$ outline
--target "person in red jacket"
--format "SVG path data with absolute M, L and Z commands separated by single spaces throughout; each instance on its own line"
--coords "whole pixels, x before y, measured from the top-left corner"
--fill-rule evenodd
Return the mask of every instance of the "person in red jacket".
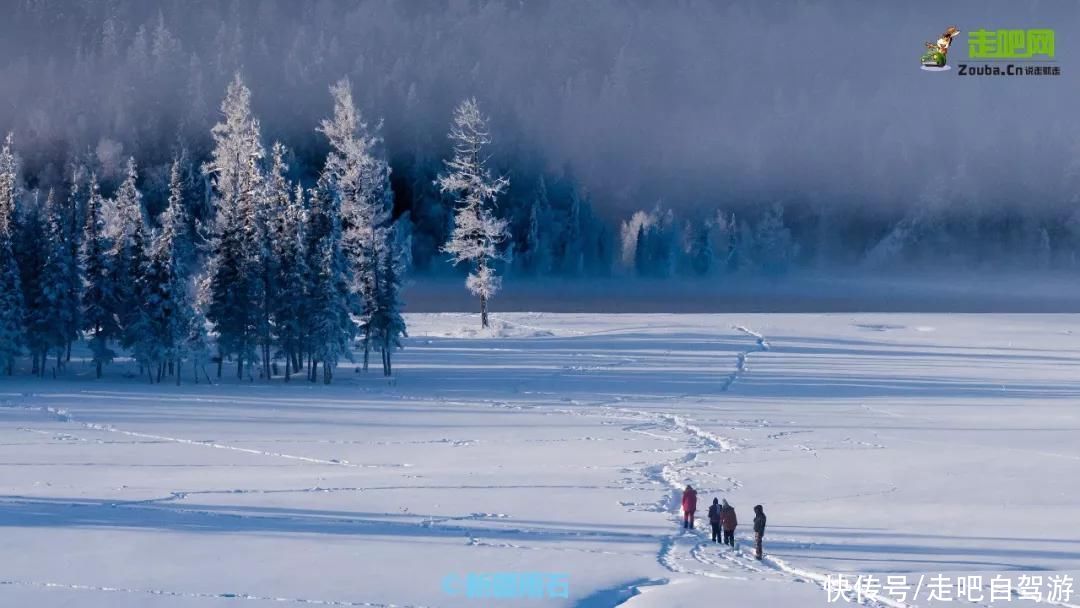
M 697 500 L 697 491 L 688 484 L 685 489 L 682 496 L 682 508 L 684 520 L 684 528 L 689 529 L 694 529 L 694 514 L 696 510 Z
M 735 530 L 738 523 L 735 510 L 725 499 L 722 504 L 720 511 L 721 524 L 723 531 L 723 543 L 731 547 L 734 547 Z

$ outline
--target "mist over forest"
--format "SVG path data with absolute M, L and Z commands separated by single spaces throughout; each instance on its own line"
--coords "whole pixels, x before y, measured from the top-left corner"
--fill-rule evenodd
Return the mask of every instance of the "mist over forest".
M 832 265 L 879 268 L 1071 268 L 1079 262 L 1080 127 L 1074 119 L 1079 63 L 1068 24 L 1076 23 L 1080 6 L 1070 2 L 950 2 L 931 11 L 910 3 L 808 2 L 448 0 L 405 1 L 19 0 L 6 3 L 0 25 L 0 130 L 14 132 L 22 191 L 64 196 L 79 166 L 96 174 L 108 196 L 123 182 L 128 157 L 136 158 L 143 204 L 153 224 L 166 205 L 170 165 L 181 157 L 194 216 L 209 215 L 210 191 L 199 169 L 208 156 L 226 85 L 238 72 L 249 88 L 266 147 L 278 139 L 288 146 L 288 178 L 312 186 L 324 164 L 329 146 L 315 128 L 332 110 L 328 86 L 347 76 L 365 120 L 378 125 L 390 166 L 395 218 L 409 214 L 413 273 L 451 272 L 440 250 L 451 229 L 452 203 L 433 184 L 451 150 L 446 136 L 454 106 L 472 96 L 490 119 L 492 166 L 511 183 L 496 212 L 510 222 L 507 270 L 534 275 L 630 274 L 648 276 L 776 275 Z M 952 23 L 963 29 L 1057 27 L 1060 77 L 1003 79 L 923 73 L 916 65 L 924 43 Z

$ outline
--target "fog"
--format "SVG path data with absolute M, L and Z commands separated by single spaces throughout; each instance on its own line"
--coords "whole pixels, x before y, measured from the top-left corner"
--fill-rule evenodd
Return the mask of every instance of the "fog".
M 438 158 L 446 151 L 445 132 L 453 103 L 474 94 L 493 119 L 497 162 L 511 174 L 525 165 L 574 175 L 601 211 L 619 215 L 661 199 L 673 207 L 797 198 L 819 205 L 891 210 L 921 204 L 1060 210 L 1076 201 L 1079 128 L 1074 118 L 1080 62 L 1073 39 L 1080 6 L 1073 2 L 964 1 L 950 3 L 642 1 L 274 1 L 10 0 L 0 21 L 0 128 L 15 131 L 23 161 L 46 179 L 58 179 L 69 156 L 85 153 L 104 166 L 134 152 L 146 166 L 163 165 L 180 139 L 197 152 L 203 150 L 227 79 L 238 69 L 250 84 L 267 139 L 283 138 L 297 150 L 301 162 L 316 167 L 322 152 L 313 127 L 329 110 L 328 84 L 347 74 L 368 117 L 383 117 L 387 147 L 395 157 Z M 1010 78 L 922 72 L 918 62 L 924 45 L 953 23 L 962 29 L 1056 27 L 1059 76 Z M 967 56 L 966 36 L 960 36 L 949 59 L 954 66 Z

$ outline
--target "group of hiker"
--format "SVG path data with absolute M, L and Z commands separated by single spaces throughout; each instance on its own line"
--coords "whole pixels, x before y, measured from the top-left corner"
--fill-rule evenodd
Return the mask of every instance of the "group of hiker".
M 735 532 L 738 522 L 734 507 L 725 499 L 721 502 L 718 498 L 714 498 L 708 512 L 708 516 L 712 534 L 712 542 L 722 543 L 733 548 L 735 547 Z M 694 517 L 697 505 L 697 492 L 691 485 L 687 485 L 682 495 L 683 529 L 694 529 Z M 763 556 L 762 544 L 766 523 L 766 517 L 761 504 L 753 507 L 755 515 L 753 523 L 756 559 L 761 560 Z

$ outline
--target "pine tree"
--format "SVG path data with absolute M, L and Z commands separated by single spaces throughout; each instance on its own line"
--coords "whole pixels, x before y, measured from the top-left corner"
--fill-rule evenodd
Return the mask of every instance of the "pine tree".
M 384 377 L 392 375 L 392 352 L 402 346 L 401 338 L 407 335 L 406 325 L 401 313 L 400 290 L 404 270 L 403 253 L 398 247 L 399 240 L 391 233 L 385 241 L 386 246 L 379 248 L 374 303 L 369 323 L 372 339 L 381 353 Z M 393 233 L 399 228 L 396 224 L 388 230 Z
M 648 247 L 646 224 L 640 224 L 637 233 L 634 243 L 634 267 L 638 276 L 645 276 L 649 274 L 651 270 L 652 264 L 650 257 L 650 250 Z
M 206 314 L 216 329 L 219 361 L 218 374 L 220 378 L 225 355 L 236 355 L 238 378 L 242 378 L 245 364 L 254 358 L 261 298 L 259 275 L 257 271 L 258 249 L 257 197 L 260 193 L 262 177 L 257 164 L 263 155 L 259 124 L 250 112 L 250 92 L 237 75 L 229 86 L 221 109 L 225 119 L 211 130 L 215 145 L 210 162 L 203 166 L 204 174 L 209 176 L 216 195 L 216 213 L 211 240 L 208 267 L 208 298 Z
M 209 298 L 209 276 L 204 273 L 194 278 L 193 283 L 194 291 L 192 305 L 192 314 L 185 343 L 185 347 L 192 363 L 193 376 L 195 383 L 199 382 L 199 371 L 202 371 L 208 383 L 213 383 L 205 370 L 205 363 L 210 360 L 210 347 L 205 310 L 208 308 Z
M 711 272 L 715 255 L 711 238 L 713 226 L 711 221 L 706 220 L 688 223 L 687 229 L 689 236 L 688 252 L 690 269 L 698 276 L 705 276 Z
M 582 244 L 583 202 L 575 187 L 571 193 L 571 199 L 563 237 L 563 257 L 562 262 L 563 272 L 572 276 L 579 276 L 584 270 L 584 255 Z
M 261 348 L 262 376 L 268 379 L 273 376 L 271 364 L 274 342 L 273 317 L 277 302 L 281 294 L 278 267 L 283 263 L 277 253 L 274 241 L 276 225 L 289 211 L 291 200 L 291 188 L 286 175 L 288 169 L 285 159 L 287 151 L 283 144 L 275 143 L 271 150 L 271 165 L 258 199 L 256 218 L 257 235 L 256 264 L 259 299 L 256 320 L 258 340 Z
M 41 270 L 41 301 L 37 304 L 42 307 L 39 313 L 44 334 L 44 347 L 55 351 L 57 371 L 63 369 L 68 345 L 75 336 L 78 319 L 78 281 L 77 259 L 72 255 L 67 217 L 64 207 L 50 190 L 45 209 L 45 253 L 44 264 Z
M 24 206 L 19 214 L 18 227 L 18 241 L 16 250 L 24 301 L 24 313 L 23 320 L 25 345 L 30 352 L 32 363 L 32 373 L 43 377 L 46 372 L 46 359 L 50 345 L 51 331 L 46 308 L 45 281 L 42 273 L 48 253 L 45 225 L 45 213 L 40 200 L 40 192 L 34 191 L 31 197 L 23 200 Z
M 110 269 L 109 251 L 113 248 L 106 232 L 105 220 L 102 215 L 103 201 L 99 191 L 96 175 L 91 175 L 82 248 L 82 261 L 84 272 L 83 290 L 81 296 L 83 329 L 91 333 L 89 345 L 96 371 L 96 377 L 101 378 L 103 365 L 111 362 L 115 355 L 108 344 L 119 337 L 119 327 L 116 321 L 117 300 L 116 289 Z
M 23 341 L 23 327 L 24 305 L 20 272 L 15 256 L 15 207 L 17 168 L 13 148 L 13 136 L 9 134 L 0 150 L 0 370 L 9 375 L 13 375 L 15 358 L 21 353 Z
M 325 384 L 330 384 L 334 370 L 342 357 L 348 355 L 348 345 L 355 332 L 355 327 L 350 315 L 347 267 L 345 256 L 341 248 L 340 228 L 340 224 L 332 228 L 331 233 L 319 242 L 316 254 L 317 265 L 314 269 L 314 279 L 312 283 L 311 316 L 312 361 L 311 382 L 316 380 L 318 363 L 323 364 L 323 379 Z
M 454 143 L 454 157 L 445 161 L 447 171 L 439 176 L 437 182 L 441 191 L 455 195 L 457 207 L 454 219 L 454 228 L 443 250 L 451 255 L 454 264 L 469 263 L 473 268 L 466 281 L 467 288 L 480 299 L 481 323 L 484 328 L 488 327 L 488 302 L 500 288 L 500 281 L 491 264 L 499 258 L 499 246 L 507 237 L 507 222 L 494 216 L 492 209 L 499 194 L 503 193 L 510 184 L 505 177 L 493 177 L 487 163 L 485 148 L 491 141 L 486 120 L 480 112 L 475 99 L 467 99 L 456 108 L 449 137 Z
M 521 267 L 528 274 L 543 275 L 548 273 L 551 269 L 552 257 L 550 233 L 551 211 L 545 178 L 541 176 L 538 181 L 529 212 L 527 227 L 521 254 Z
M 142 195 L 137 186 L 137 168 L 133 158 L 129 158 L 126 167 L 126 175 L 115 195 L 115 223 L 109 259 L 111 280 L 116 296 L 116 315 L 121 328 L 120 343 L 124 348 L 135 349 L 146 345 L 148 328 L 143 306 L 146 295 L 146 282 L 142 279 L 147 263 L 147 237 L 142 205 Z M 142 364 L 148 354 L 141 351 L 134 355 Z
M 248 159 L 261 158 L 263 154 L 259 123 L 251 114 L 251 93 L 237 73 L 228 86 L 221 108 L 223 120 L 212 128 L 211 133 L 214 143 L 210 161 L 203 166 L 204 173 L 210 176 L 220 204 L 233 203 L 250 184 L 246 184 Z
M 182 263 L 185 247 L 183 239 L 187 221 L 181 181 L 179 161 L 174 161 L 170 174 L 170 193 L 166 209 L 162 215 L 160 232 L 156 234 L 151 247 L 146 273 L 147 297 L 145 305 L 148 312 L 151 339 L 147 349 L 153 362 L 157 363 L 157 382 L 161 381 L 167 366 L 175 366 L 176 382 L 180 383 L 181 365 L 187 354 L 187 343 L 194 315 L 188 289 L 188 281 Z
M 301 356 L 305 351 L 305 339 L 307 332 L 307 315 L 308 299 L 312 296 L 308 291 L 309 272 L 304 244 L 305 205 L 303 188 L 297 185 L 294 196 L 290 197 L 285 208 L 275 215 L 272 226 L 273 257 L 276 261 L 274 283 L 280 295 L 274 300 L 271 312 L 274 337 L 285 358 L 285 380 L 290 381 L 292 374 L 302 368 Z
M 357 330 L 352 315 L 363 311 L 363 298 L 368 292 L 363 273 L 357 273 L 356 268 L 365 268 L 369 249 L 369 232 L 377 219 L 371 199 L 375 183 L 372 174 L 373 159 L 369 153 L 377 140 L 369 132 L 353 102 L 349 83 L 344 79 L 331 87 L 334 104 L 334 116 L 322 122 L 318 130 L 328 137 L 331 149 L 312 196 L 305 233 L 308 272 L 312 275 L 308 289 L 309 381 L 316 382 L 318 364 L 323 364 L 323 381 L 329 385 L 336 366 L 342 357 L 349 356 L 348 345 Z
M 798 248 L 789 230 L 784 223 L 784 210 L 782 204 L 776 203 L 769 208 L 755 227 L 754 233 L 755 257 L 760 265 L 761 270 L 768 274 L 781 274 L 788 269 L 798 252 Z
M 353 313 L 359 317 L 364 347 L 364 367 L 366 371 L 371 342 L 370 322 L 376 295 L 376 276 L 378 272 L 378 249 L 385 246 L 386 230 L 392 208 L 392 193 L 389 182 L 390 169 L 386 162 L 376 157 L 374 151 L 381 140 L 369 127 L 354 104 L 349 80 L 343 79 L 330 88 L 334 103 L 333 118 L 323 120 L 319 129 L 328 139 L 331 148 L 317 187 L 322 197 L 336 198 L 339 202 L 343 234 L 342 245 L 348 265 L 350 304 Z

